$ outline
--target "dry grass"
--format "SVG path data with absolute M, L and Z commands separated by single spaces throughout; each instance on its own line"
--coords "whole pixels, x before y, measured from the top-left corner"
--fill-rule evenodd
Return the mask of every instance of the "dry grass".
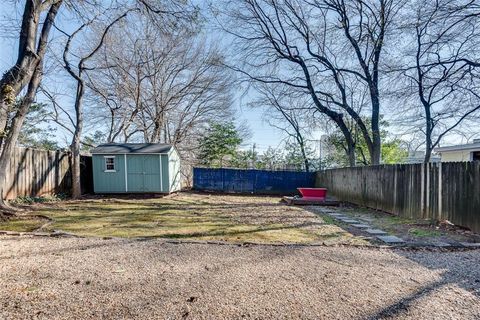
M 84 236 L 119 237 L 152 237 L 194 240 L 208 240 L 238 242 L 283 243 L 344 243 L 367 244 L 362 238 L 355 237 L 329 220 L 302 208 L 287 206 L 281 203 L 277 197 L 266 197 L 223 195 L 211 195 L 188 193 L 160 198 L 142 199 L 110 198 L 60 202 L 36 205 L 37 213 L 50 217 L 53 221 L 44 231 L 60 230 Z
M 41 227 L 45 222 L 36 218 L 28 218 L 26 219 L 19 219 L 3 221 L 0 221 L 0 230 L 6 231 L 25 232 L 31 232 Z

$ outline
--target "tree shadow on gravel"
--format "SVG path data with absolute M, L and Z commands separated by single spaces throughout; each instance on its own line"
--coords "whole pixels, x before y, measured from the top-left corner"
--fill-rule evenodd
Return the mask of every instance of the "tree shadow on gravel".
M 35 248 L 35 250 L 30 252 L 18 253 L 13 253 L 9 255 L 1 255 L 0 260 L 8 260 L 12 258 L 13 255 L 16 258 L 28 257 L 43 256 L 50 254 L 51 255 L 56 255 L 64 253 L 69 253 L 76 250 L 86 250 L 104 247 L 111 247 L 116 246 L 122 244 L 117 241 L 106 241 L 112 239 L 105 239 L 105 242 L 99 242 L 91 244 L 84 244 L 67 246 L 63 246 L 60 248 L 52 248 L 54 249 L 46 248 Z M 21 237 L 16 238 L 5 239 L 1 239 L 1 241 L 20 241 L 26 239 Z M 122 241 L 124 246 L 128 243 Z
M 403 316 L 413 307 L 416 302 L 427 297 L 443 287 L 451 285 L 457 286 L 462 289 L 470 293 L 478 299 L 480 299 L 480 268 L 478 268 L 480 261 L 477 254 L 478 250 L 456 251 L 446 252 L 439 250 L 429 252 L 417 251 L 403 251 L 397 250 L 395 253 L 402 257 L 431 270 L 442 270 L 441 279 L 432 283 L 421 287 L 411 294 L 401 298 L 394 303 L 383 308 L 374 314 L 370 315 L 367 319 L 389 319 Z M 442 259 L 449 255 L 455 255 L 455 259 Z M 480 316 L 480 309 L 477 314 Z
M 441 270 L 441 279 L 432 283 L 425 284 L 412 293 L 383 308 L 374 314 L 370 315 L 365 319 L 386 319 L 400 317 L 409 311 L 416 302 L 433 294 L 438 290 L 445 286 L 454 285 L 472 294 L 480 300 L 480 259 L 478 253 L 480 250 L 458 249 L 439 249 L 429 251 L 425 251 L 413 249 L 392 249 L 395 253 L 404 258 L 430 270 Z M 320 210 L 306 206 L 304 209 L 321 217 L 328 216 L 327 211 L 340 212 L 340 210 L 323 208 Z M 347 226 L 346 229 L 353 234 L 361 234 L 361 231 L 356 232 Z M 344 228 L 343 224 L 337 221 L 332 222 Z M 451 255 L 457 256 L 452 260 Z M 399 266 L 400 269 L 408 266 Z M 443 258 L 450 256 L 450 259 Z M 480 317 L 480 310 L 478 314 Z

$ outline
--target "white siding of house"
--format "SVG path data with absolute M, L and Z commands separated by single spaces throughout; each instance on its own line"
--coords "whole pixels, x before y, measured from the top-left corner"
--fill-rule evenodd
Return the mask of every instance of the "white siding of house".
M 173 148 L 172 148 L 169 154 L 169 180 L 170 192 L 180 191 L 181 189 L 181 183 L 180 158 L 177 151 Z
M 471 150 L 458 150 L 456 151 L 443 151 L 441 154 L 441 161 L 444 162 L 456 162 L 471 161 L 472 159 L 472 155 L 473 151 Z

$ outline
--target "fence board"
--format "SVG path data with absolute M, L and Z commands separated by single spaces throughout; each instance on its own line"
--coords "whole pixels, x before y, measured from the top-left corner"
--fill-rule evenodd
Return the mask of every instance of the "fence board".
M 385 165 L 325 170 L 317 173 L 316 183 L 317 187 L 325 187 L 340 200 L 354 203 L 406 217 L 441 220 L 448 220 L 455 224 L 469 228 L 474 231 L 480 232 L 480 161 L 472 162 L 418 164 Z
M 22 196 L 36 196 L 51 195 L 61 193 L 70 193 L 71 189 L 71 175 L 69 154 L 64 152 L 56 151 L 50 151 L 26 148 L 16 147 L 8 165 L 8 171 L 4 182 L 3 195 L 6 199 L 13 199 Z M 91 179 L 92 174 L 91 169 L 91 157 L 86 156 L 82 156 L 82 163 L 86 164 L 82 167 L 82 189 L 83 193 L 88 193 L 92 192 Z
M 231 169 L 193 168 L 193 189 L 204 191 L 230 192 L 235 193 L 277 194 L 289 194 L 297 192 L 296 188 L 301 187 L 313 187 L 315 184 L 315 172 L 309 172 L 277 171 Z

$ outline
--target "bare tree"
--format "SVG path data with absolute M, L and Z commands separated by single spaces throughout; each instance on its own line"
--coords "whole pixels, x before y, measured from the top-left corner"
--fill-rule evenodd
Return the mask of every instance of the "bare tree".
M 89 85 L 95 93 L 93 99 L 103 106 L 95 116 L 104 119 L 108 118 L 109 125 L 107 137 L 109 141 L 139 141 L 169 143 L 174 145 L 179 149 L 185 164 L 195 156 L 198 138 L 205 129 L 209 121 L 224 120 L 232 117 L 231 106 L 231 91 L 232 78 L 230 70 L 224 67 L 223 57 L 219 48 L 207 40 L 198 30 L 199 26 L 177 30 L 166 31 L 153 28 L 148 23 L 139 23 L 134 27 L 130 26 L 126 29 L 118 29 L 116 34 L 112 34 L 111 40 L 98 58 L 104 67 L 90 73 Z
M 64 68 L 76 82 L 76 91 L 74 108 L 75 112 L 75 119 L 74 130 L 70 147 L 72 155 L 72 197 L 75 199 L 81 197 L 80 168 L 80 158 L 81 138 L 83 127 L 84 118 L 83 101 L 86 88 L 84 74 L 87 70 L 92 70 L 93 66 L 87 66 L 87 63 L 91 60 L 104 44 L 109 30 L 117 23 L 126 17 L 129 11 L 127 11 L 116 18 L 105 27 L 102 32 L 100 38 L 95 46 L 81 57 L 77 54 L 74 56 L 79 57 L 79 59 L 75 69 L 69 57 L 71 54 L 71 45 L 73 40 L 84 30 L 92 24 L 95 20 L 91 20 L 83 24 L 71 34 L 67 36 L 67 41 L 64 48 L 63 55 Z
M 310 96 L 317 110 L 338 126 L 343 134 L 348 146 L 347 152 L 351 165 L 355 165 L 355 148 L 351 133 L 346 123 L 345 117 L 351 117 L 364 135 L 370 153 L 371 163 L 376 164 L 380 161 L 381 141 L 379 123 L 381 106 L 379 88 L 381 55 L 387 31 L 401 1 L 314 1 L 294 0 L 272 1 L 244 0 L 231 3 L 231 13 L 225 13 L 229 20 L 234 21 L 233 25 L 227 23 L 227 31 L 236 37 L 240 52 L 245 56 L 243 66 L 234 68 L 250 80 L 272 85 L 287 85 L 293 90 L 304 92 Z M 370 103 L 357 110 L 352 105 L 352 101 L 359 91 L 363 93 L 367 88 L 370 95 Z M 362 114 L 370 110 L 370 129 L 365 123 Z M 234 28 L 240 24 L 244 28 Z
M 0 81 L 0 195 L 0 210 L 5 211 L 12 211 L 4 202 L 3 195 L 3 186 L 5 179 L 6 169 L 11 157 L 13 149 L 16 143 L 24 120 L 29 108 L 33 102 L 43 74 L 43 63 L 48 44 L 50 31 L 63 1 L 36 1 L 32 0 L 25 3 L 20 31 L 18 54 L 16 64 L 5 73 Z M 19 102 L 16 111 L 13 108 L 20 93 L 28 84 L 27 92 L 24 97 Z M 47 11 L 42 24 L 41 19 L 43 11 Z M 15 114 L 10 118 L 11 111 Z
M 479 24 L 480 6 L 473 1 L 436 0 L 425 3 L 421 1 L 414 1 L 415 14 L 413 21 L 406 26 L 406 30 L 411 30 L 412 40 L 407 46 L 406 50 L 411 59 L 407 66 L 401 69 L 412 85 L 406 89 L 414 93 L 420 104 L 422 111 L 417 117 L 417 109 L 410 110 L 412 117 L 407 118 L 415 124 L 415 117 L 425 122 L 419 126 L 425 137 L 425 163 L 430 161 L 432 152 L 441 142 L 443 138 L 468 120 L 477 119 L 480 114 L 480 89 L 478 85 L 479 67 L 477 49 L 480 44 Z
M 264 85 L 257 89 L 261 94 L 261 98 L 252 103 L 266 108 L 265 116 L 268 123 L 286 134 L 288 140 L 293 139 L 299 150 L 304 163 L 305 171 L 309 172 L 311 168 L 310 160 L 307 153 L 307 139 L 310 135 L 311 131 L 315 125 L 310 121 L 313 117 L 311 104 L 304 95 L 292 94 L 288 92 L 288 88 L 283 90 Z

